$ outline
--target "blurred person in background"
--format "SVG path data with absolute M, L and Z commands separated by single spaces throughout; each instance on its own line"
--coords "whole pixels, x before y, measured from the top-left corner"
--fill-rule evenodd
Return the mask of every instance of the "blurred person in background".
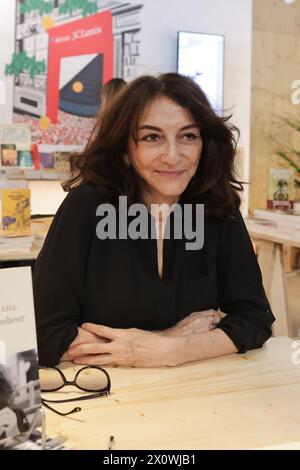
M 121 78 L 114 78 L 110 80 L 103 86 L 101 93 L 101 103 L 100 114 L 102 114 L 106 108 L 108 104 L 112 101 L 113 97 L 126 87 L 127 85 L 126 81 Z

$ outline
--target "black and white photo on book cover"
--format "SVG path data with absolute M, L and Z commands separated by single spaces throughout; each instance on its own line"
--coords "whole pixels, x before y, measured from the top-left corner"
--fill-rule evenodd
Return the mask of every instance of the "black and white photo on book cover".
M 13 445 L 14 441 L 18 442 L 19 436 L 25 436 L 41 424 L 41 404 L 35 322 L 31 274 L 30 268 L 12 268 L 0 270 L 0 284 L 1 288 L 0 307 L 0 449 Z

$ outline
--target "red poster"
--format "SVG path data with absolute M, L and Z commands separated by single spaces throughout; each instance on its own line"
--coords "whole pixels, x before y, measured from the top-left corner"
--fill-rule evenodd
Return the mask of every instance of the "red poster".
M 93 9 L 87 9 L 88 2 L 84 0 L 76 2 L 67 2 L 63 0 L 32 2 L 28 0 L 16 0 L 16 28 L 15 51 L 6 67 L 5 74 L 14 75 L 13 122 L 25 124 L 30 128 L 33 142 L 48 146 L 42 150 L 47 153 L 55 146 L 74 146 L 82 148 L 88 140 L 101 106 L 101 90 L 104 84 L 113 77 L 121 77 L 129 81 L 138 75 L 140 51 L 141 12 L 143 5 L 138 3 L 133 5 L 129 2 L 105 2 L 98 0 L 91 2 Z
M 100 92 L 101 84 L 113 77 L 113 45 L 112 22 L 112 16 L 110 11 L 106 11 L 98 14 L 53 28 L 49 30 L 49 42 L 48 75 L 46 101 L 46 114 L 50 119 L 52 123 L 56 123 L 58 113 L 60 98 L 60 89 L 61 67 L 62 61 L 68 57 L 75 58 L 85 57 L 91 55 L 100 55 L 103 59 L 99 63 L 102 67 L 102 76 L 99 76 L 99 81 L 98 86 Z M 72 90 L 75 97 L 84 91 L 87 84 L 76 78 L 71 76 L 69 84 L 72 87 L 69 94 L 70 101 Z M 74 113 L 79 115 L 81 111 Z M 84 108 L 84 102 L 81 107 Z

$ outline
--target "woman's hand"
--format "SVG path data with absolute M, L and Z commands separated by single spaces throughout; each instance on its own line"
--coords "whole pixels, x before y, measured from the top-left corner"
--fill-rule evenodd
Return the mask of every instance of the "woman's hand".
M 13 410 L 12 410 L 8 407 L 6 407 L 1 410 L 0 411 L 0 436 L 11 437 L 15 436 L 19 434 L 19 430 L 17 424 L 17 419 L 16 415 Z
M 106 342 L 95 342 L 87 344 L 80 344 L 70 347 L 68 351 L 71 359 L 76 364 L 85 364 L 119 366 L 148 367 L 171 366 L 176 365 L 174 361 L 176 357 L 176 338 L 172 338 L 162 337 L 154 333 L 134 328 L 126 329 L 117 329 L 111 328 L 101 325 L 86 323 L 81 326 L 84 330 L 106 340 Z
M 212 309 L 198 312 L 194 312 L 189 315 L 183 319 L 174 326 L 164 330 L 158 331 L 156 333 L 162 336 L 171 337 L 185 336 L 193 334 L 206 333 L 213 329 L 217 324 L 222 319 L 223 315 L 217 311 Z
M 86 330 L 81 327 L 78 327 L 78 331 L 77 335 L 75 339 L 70 345 L 68 349 L 61 358 L 60 361 L 72 361 L 69 351 L 71 347 L 81 344 L 98 343 L 108 342 L 107 341 L 107 339 L 101 337 L 96 335 L 93 333 Z

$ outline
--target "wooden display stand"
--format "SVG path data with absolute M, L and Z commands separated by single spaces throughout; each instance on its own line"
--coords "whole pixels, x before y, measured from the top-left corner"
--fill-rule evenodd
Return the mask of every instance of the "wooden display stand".
M 300 249 L 298 248 L 286 245 L 283 245 L 283 259 L 284 269 L 285 273 L 289 273 L 295 270 L 300 268 Z

